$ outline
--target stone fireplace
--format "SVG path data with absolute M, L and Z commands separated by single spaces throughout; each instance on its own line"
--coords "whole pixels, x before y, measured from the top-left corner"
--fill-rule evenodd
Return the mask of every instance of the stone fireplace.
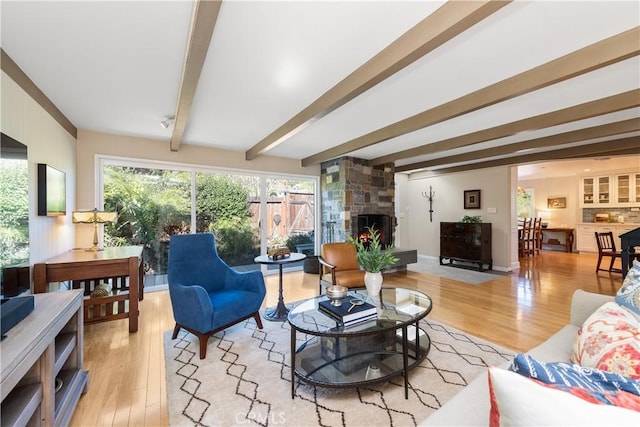
M 393 235 L 395 227 L 395 184 L 394 177 L 395 169 L 393 163 L 376 166 L 370 166 L 367 160 L 348 157 L 343 157 L 322 163 L 321 168 L 321 179 L 322 243 L 346 241 L 347 236 L 359 236 L 359 224 L 373 220 L 378 231 L 383 226 L 374 221 L 382 221 L 382 217 L 388 219 L 384 226 L 385 240 L 389 243 L 393 243 Z
M 393 244 L 393 230 L 392 217 L 384 214 L 359 214 L 354 222 L 355 227 L 355 231 L 354 235 L 367 247 L 370 240 L 370 232 L 369 228 L 374 229 L 379 233 L 379 239 L 383 248 Z

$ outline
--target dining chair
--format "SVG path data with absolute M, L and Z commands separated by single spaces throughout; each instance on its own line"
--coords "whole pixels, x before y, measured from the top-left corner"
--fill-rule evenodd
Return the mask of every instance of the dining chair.
M 621 269 L 615 269 L 613 268 L 615 260 L 618 259 L 622 260 L 621 252 L 616 250 L 613 232 L 595 232 L 598 250 L 598 257 L 596 271 L 621 272 Z M 610 260 L 609 268 L 607 270 L 600 268 L 602 259 L 609 256 Z
M 533 228 L 533 218 L 524 218 L 521 229 L 519 229 L 519 253 L 520 257 L 528 256 L 533 255 L 534 251 Z
M 534 219 L 533 232 L 532 234 L 534 251 L 534 255 L 539 254 L 541 249 L 542 243 L 542 218 L 540 217 Z

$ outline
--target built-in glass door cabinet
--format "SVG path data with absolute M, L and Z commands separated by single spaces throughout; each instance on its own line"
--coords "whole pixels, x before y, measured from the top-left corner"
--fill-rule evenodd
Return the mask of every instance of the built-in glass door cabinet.
M 612 175 L 604 175 L 606 176 L 590 177 L 582 177 L 581 182 L 581 206 L 584 207 L 596 206 L 611 205 L 612 201 Z
M 601 177 L 597 177 L 598 197 L 598 204 L 611 204 L 611 176 L 603 176 Z
M 595 177 L 583 177 L 581 183 L 581 192 L 582 196 L 581 200 L 583 205 L 594 205 L 597 198 L 596 196 Z
M 614 205 L 640 205 L 640 173 L 625 173 L 623 174 L 618 174 L 614 175 Z

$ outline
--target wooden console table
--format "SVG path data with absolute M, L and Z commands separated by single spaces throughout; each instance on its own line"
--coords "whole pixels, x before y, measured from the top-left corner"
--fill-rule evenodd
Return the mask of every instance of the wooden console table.
M 54 282 L 72 281 L 72 287 L 80 287 L 84 289 L 84 322 L 88 323 L 113 320 L 129 317 L 129 332 L 136 332 L 138 328 L 138 302 L 143 299 L 143 283 L 144 273 L 142 252 L 143 246 L 125 246 L 123 247 L 107 247 L 103 251 L 89 252 L 83 249 L 75 249 L 58 256 L 34 265 L 34 293 L 43 293 L 48 291 L 49 283 Z M 112 285 L 111 295 L 92 298 L 90 296 L 100 282 L 108 282 Z
M 574 242 L 574 228 L 542 228 L 541 231 L 542 235 L 541 237 L 542 249 L 549 249 L 553 250 L 554 247 L 559 248 L 564 248 L 565 252 L 571 253 L 573 248 Z M 545 239 L 545 234 L 550 232 L 555 233 L 564 233 L 564 241 L 552 242 L 550 243 L 548 238 Z

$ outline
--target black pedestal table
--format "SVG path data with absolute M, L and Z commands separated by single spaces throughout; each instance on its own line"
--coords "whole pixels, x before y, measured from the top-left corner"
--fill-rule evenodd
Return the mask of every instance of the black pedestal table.
M 278 302 L 275 307 L 265 310 L 264 318 L 273 321 L 286 321 L 289 310 L 284 303 L 283 292 L 283 265 L 285 264 L 302 261 L 306 258 L 306 255 L 301 253 L 292 253 L 287 257 L 274 260 L 267 255 L 262 255 L 255 258 L 253 262 L 269 265 L 278 265 L 279 269 L 279 293 Z

